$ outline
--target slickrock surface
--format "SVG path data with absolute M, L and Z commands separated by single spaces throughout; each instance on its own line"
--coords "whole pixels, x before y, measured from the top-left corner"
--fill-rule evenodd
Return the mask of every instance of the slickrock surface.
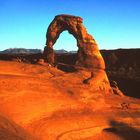
M 103 139 L 112 140 L 112 139 L 121 140 L 133 139 L 138 140 L 140 136 L 140 100 L 124 96 L 124 97 L 108 93 L 103 90 L 98 90 L 96 86 L 88 84 L 84 84 L 83 81 L 89 77 L 91 73 L 87 71 L 82 70 L 77 72 L 71 73 L 66 73 L 48 65 L 35 65 L 15 62 L 5 61 L 0 61 L 0 131 L 0 139 L 3 140 L 72 140 L 90 140 L 95 139 L 99 140 Z

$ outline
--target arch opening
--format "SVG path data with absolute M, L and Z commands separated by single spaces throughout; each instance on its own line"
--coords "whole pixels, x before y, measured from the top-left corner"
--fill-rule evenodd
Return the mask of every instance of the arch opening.
M 53 48 L 55 53 L 55 63 L 59 69 L 69 72 L 71 72 L 75 71 L 73 67 L 74 64 L 75 66 L 77 59 L 77 53 L 78 49 L 77 42 L 76 38 L 72 35 L 74 34 L 70 34 L 68 30 L 64 30 L 66 31 L 61 32 L 54 45 L 53 44 Z

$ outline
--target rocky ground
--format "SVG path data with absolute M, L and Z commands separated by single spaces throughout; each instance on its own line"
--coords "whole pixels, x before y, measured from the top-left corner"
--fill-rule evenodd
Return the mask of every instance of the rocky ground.
M 0 140 L 94 140 L 110 140 L 114 139 L 119 140 L 133 140 L 131 139 L 139 140 L 140 136 L 140 99 L 125 96 L 121 97 L 112 93 L 96 92 L 96 89 L 94 85 L 86 84 L 83 83 L 84 80 L 89 77 L 90 73 L 88 71 L 82 70 L 69 73 L 50 66 L 46 64 L 33 64 L 13 61 L 0 61 Z

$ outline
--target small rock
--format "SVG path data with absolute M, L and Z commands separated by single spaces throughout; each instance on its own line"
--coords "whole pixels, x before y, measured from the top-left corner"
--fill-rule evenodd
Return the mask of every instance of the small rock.
M 44 59 L 39 59 L 37 63 L 41 65 L 44 65 L 45 63 Z

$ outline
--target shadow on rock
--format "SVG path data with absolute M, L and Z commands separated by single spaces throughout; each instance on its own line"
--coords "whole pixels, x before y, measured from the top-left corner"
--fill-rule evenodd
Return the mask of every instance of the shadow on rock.
M 105 132 L 114 134 L 120 137 L 121 139 L 126 140 L 133 140 L 131 139 L 135 140 L 139 140 L 140 138 L 140 130 L 137 129 L 136 126 L 133 127 L 125 123 L 114 121 L 113 120 L 111 121 L 110 122 L 111 127 L 109 128 L 104 129 L 103 131 Z

